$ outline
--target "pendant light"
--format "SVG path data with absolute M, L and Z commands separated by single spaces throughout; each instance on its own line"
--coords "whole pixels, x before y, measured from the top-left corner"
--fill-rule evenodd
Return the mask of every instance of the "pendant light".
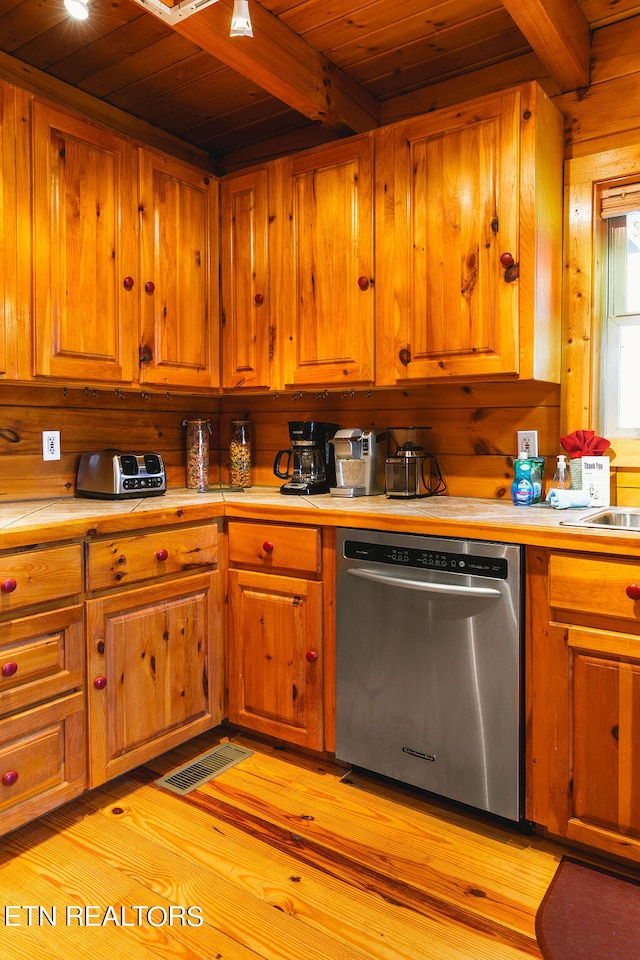
M 248 0 L 234 0 L 233 11 L 230 32 L 230 36 L 244 36 L 253 37 L 252 25 L 249 11 Z

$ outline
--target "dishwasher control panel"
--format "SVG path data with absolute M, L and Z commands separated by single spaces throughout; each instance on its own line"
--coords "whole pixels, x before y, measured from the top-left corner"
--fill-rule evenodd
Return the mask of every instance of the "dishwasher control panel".
M 476 554 L 445 552 L 414 547 L 359 541 L 347 539 L 344 543 L 344 558 L 367 562 L 373 562 L 420 569 L 438 570 L 456 574 L 505 580 L 508 576 L 507 559 L 488 557 Z

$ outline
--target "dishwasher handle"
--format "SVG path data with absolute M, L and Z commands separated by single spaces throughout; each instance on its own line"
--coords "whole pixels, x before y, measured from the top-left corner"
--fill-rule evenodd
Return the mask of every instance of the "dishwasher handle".
M 436 595 L 450 596 L 482 597 L 499 599 L 502 595 L 500 591 L 492 587 L 480 587 L 419 581 L 385 575 L 386 574 L 359 568 L 349 568 L 347 572 L 352 576 L 367 580 Z

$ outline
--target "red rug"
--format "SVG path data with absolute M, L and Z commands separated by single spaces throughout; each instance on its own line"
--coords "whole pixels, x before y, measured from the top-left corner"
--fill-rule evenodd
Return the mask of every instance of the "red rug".
M 540 949 L 545 960 L 640 960 L 640 882 L 566 858 L 563 858 L 539 908 L 536 918 L 536 933 Z

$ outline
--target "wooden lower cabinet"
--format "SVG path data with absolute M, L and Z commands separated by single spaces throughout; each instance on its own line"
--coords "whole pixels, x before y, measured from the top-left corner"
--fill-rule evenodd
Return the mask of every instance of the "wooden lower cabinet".
M 222 662 L 219 591 L 219 571 L 214 571 L 160 582 L 133 590 L 124 590 L 86 601 L 88 650 L 89 758 L 89 786 L 93 787 L 136 766 L 219 723 L 222 718 Z
M 626 559 L 529 550 L 531 648 L 529 652 L 530 730 L 528 815 L 553 834 L 640 863 L 640 601 L 629 596 L 626 589 L 640 583 L 640 563 Z
M 329 749 L 325 735 L 323 701 L 325 689 L 326 653 L 324 639 L 325 625 L 322 572 L 329 547 L 324 546 L 320 528 L 300 525 L 231 520 L 228 524 L 228 686 L 229 718 L 231 722 L 294 744 L 316 750 Z
M 295 744 L 319 750 L 323 747 L 322 722 L 322 584 L 318 582 L 245 570 L 230 570 L 229 575 L 229 601 L 231 621 L 229 632 L 229 718 L 232 722 Z
M 76 605 L 39 614 L 17 617 L 0 623 L 0 833 L 8 832 L 70 800 L 82 793 L 86 786 L 84 655 L 82 605 Z

